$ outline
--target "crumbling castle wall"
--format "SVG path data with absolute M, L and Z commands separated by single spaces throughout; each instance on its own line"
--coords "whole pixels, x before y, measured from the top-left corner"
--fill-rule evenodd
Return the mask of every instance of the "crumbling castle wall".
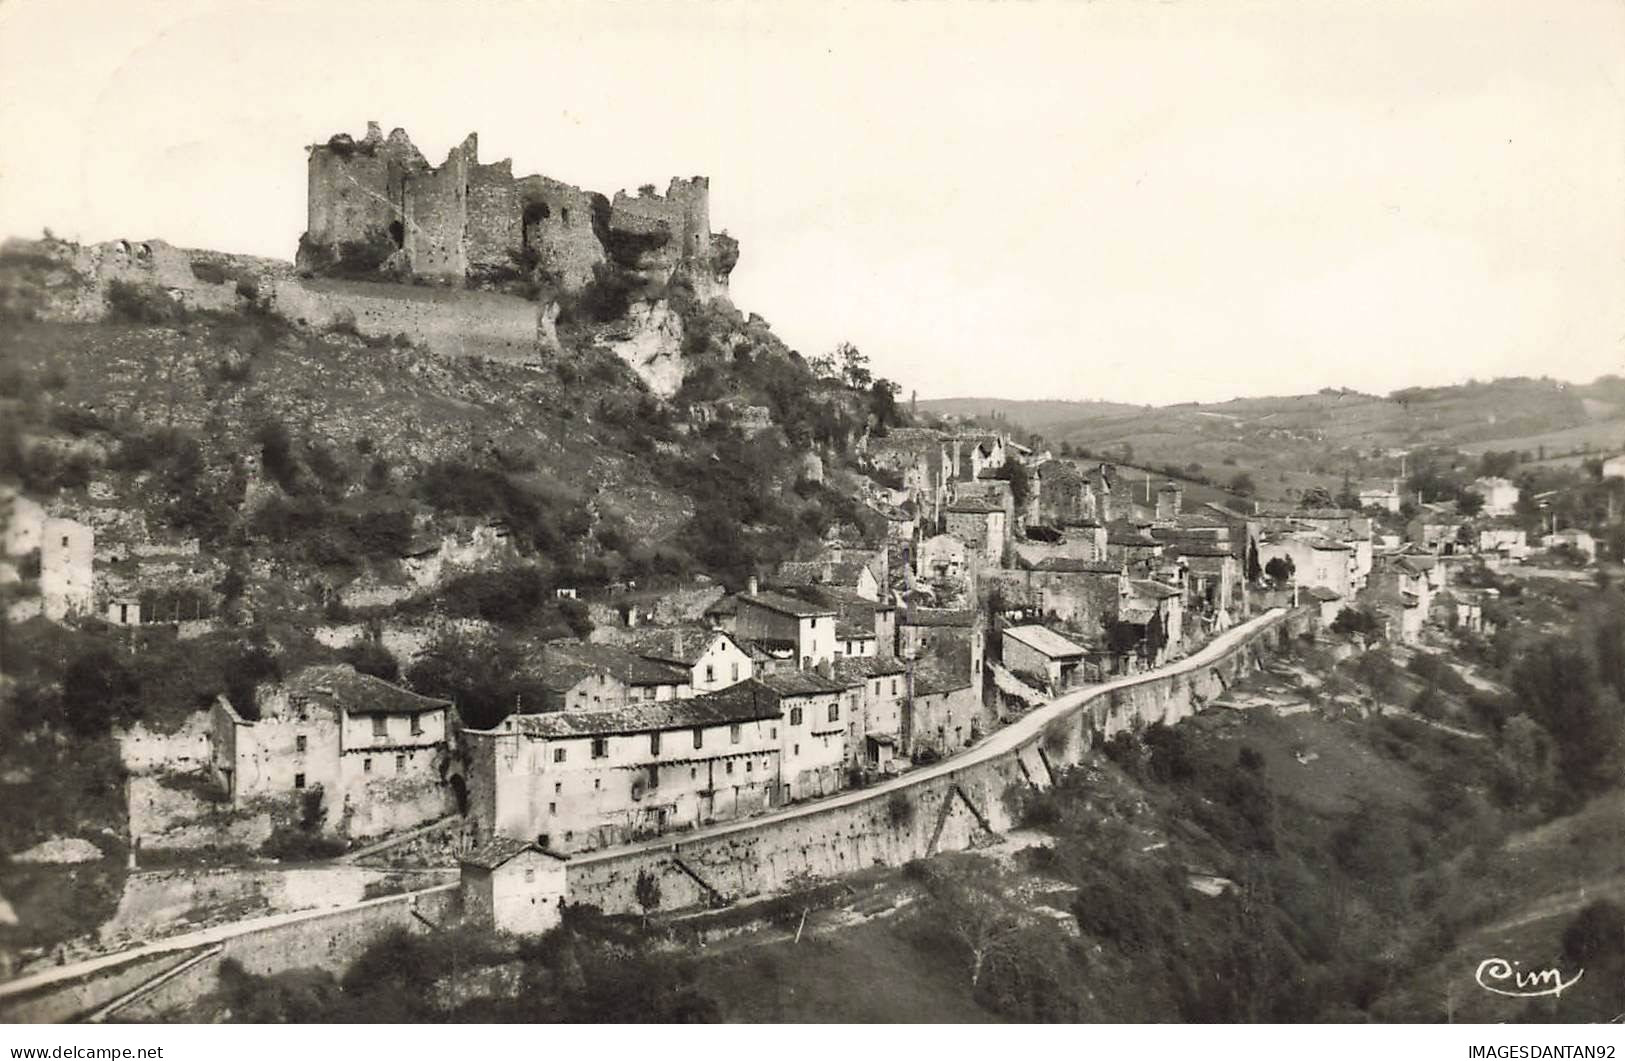
M 607 201 L 601 196 L 544 176 L 529 176 L 515 182 L 520 204 L 523 249 L 534 251 L 543 270 L 558 275 L 560 284 L 569 289 L 584 287 L 593 277 L 594 267 L 606 260 L 605 250 L 598 234 L 595 218 L 608 213 Z
M 407 259 L 411 271 L 414 275 L 461 279 L 467 274 L 469 264 L 466 246 L 469 186 L 471 162 L 477 155 L 477 136 L 471 134 L 462 144 L 452 149 L 443 166 L 411 176 L 406 187 L 405 232 Z
M 471 157 L 467 182 L 467 213 L 466 250 L 469 268 L 475 272 L 492 269 L 513 269 L 516 264 L 514 257 L 523 244 L 520 201 L 510 159 L 484 166 L 473 162 Z
M 461 289 L 319 279 L 279 281 L 273 292 L 276 311 L 295 322 L 321 329 L 340 323 L 352 323 L 361 335 L 386 338 L 404 333 L 411 341 L 445 356 L 481 357 L 510 363 L 529 364 L 539 359 L 538 332 L 542 306 L 516 296 Z

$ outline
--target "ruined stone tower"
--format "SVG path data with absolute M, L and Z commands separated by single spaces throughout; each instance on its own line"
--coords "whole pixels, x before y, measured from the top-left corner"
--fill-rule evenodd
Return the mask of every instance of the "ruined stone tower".
M 481 165 L 475 133 L 453 148 L 441 166 L 431 166 L 400 128 L 383 137 L 377 123 L 369 122 L 367 135 L 360 142 L 343 133 L 309 148 L 308 226 L 299 247 L 299 267 L 318 273 L 353 276 L 383 271 L 449 281 L 537 272 L 551 276 L 565 289 L 579 289 L 593 278 L 595 268 L 609 260 L 662 282 L 685 278 L 700 299 L 724 296 L 738 246 L 730 236 L 710 232 L 707 178 L 673 179 L 663 197 L 647 186 L 635 197 L 619 191 L 613 199 L 542 176 L 513 177 L 511 160 Z

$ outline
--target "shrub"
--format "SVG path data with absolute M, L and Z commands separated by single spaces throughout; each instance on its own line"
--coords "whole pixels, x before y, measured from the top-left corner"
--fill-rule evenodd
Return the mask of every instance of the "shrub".
M 183 308 L 154 285 L 114 279 L 109 285 L 107 296 L 111 319 L 139 324 L 158 325 L 176 322 L 184 316 Z
M 399 667 L 395 657 L 378 642 L 369 640 L 363 640 L 348 646 L 340 652 L 341 659 L 351 664 L 358 672 L 371 675 L 395 683 L 399 678 Z

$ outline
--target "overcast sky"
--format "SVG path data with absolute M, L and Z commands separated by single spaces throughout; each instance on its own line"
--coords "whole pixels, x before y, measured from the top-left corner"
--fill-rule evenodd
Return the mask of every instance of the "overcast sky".
M 733 296 L 809 356 L 850 338 L 887 374 L 925 397 L 976 395 L 1167 402 L 1350 386 L 1370 390 L 1518 373 L 1584 380 L 1625 367 L 1625 4 L 1614 0 L 1423 0 L 834 4 L 617 3 L 593 4 L 7 0 L 0 8 L 0 232 L 36 236 L 43 225 L 86 242 L 122 236 L 290 258 L 305 223 L 305 144 L 376 121 L 405 128 L 433 162 L 470 131 L 480 132 L 481 156 L 607 193 L 680 174 L 711 176 L 713 225 L 741 239 Z

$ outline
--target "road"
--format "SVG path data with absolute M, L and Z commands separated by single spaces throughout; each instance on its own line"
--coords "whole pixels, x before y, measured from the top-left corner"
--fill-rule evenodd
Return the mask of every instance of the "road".
M 610 860 L 637 853 L 666 850 L 860 803 L 972 767 L 1009 753 L 1029 741 L 1055 719 L 1070 714 L 1083 704 L 1116 690 L 1211 665 L 1237 645 L 1286 614 L 1287 609 L 1277 607 L 1222 634 L 1196 654 L 1160 668 L 1074 691 L 1047 703 L 965 751 L 869 787 L 801 803 L 767 814 L 695 829 L 677 837 L 669 836 L 572 855 L 571 861 L 579 864 Z

